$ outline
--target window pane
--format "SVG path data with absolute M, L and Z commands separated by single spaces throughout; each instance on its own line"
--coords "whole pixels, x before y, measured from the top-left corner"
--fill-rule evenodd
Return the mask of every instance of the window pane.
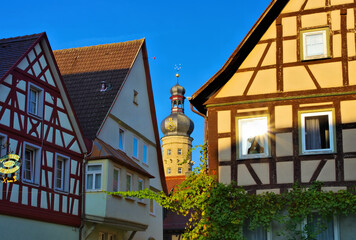
M 119 191 L 119 184 L 118 186 L 119 180 L 118 182 L 119 178 L 118 180 L 119 176 L 119 171 L 115 169 L 114 168 L 113 181 L 113 191 Z
M 262 227 L 260 227 L 256 229 L 252 230 L 248 229 L 249 228 L 245 226 L 243 230 L 244 237 L 248 240 L 267 240 L 267 231 Z
M 89 189 L 93 189 L 93 174 L 87 174 L 87 178 L 86 183 L 87 187 L 85 188 Z
M 143 190 L 144 189 L 143 184 L 143 180 L 139 180 L 138 183 L 138 190 Z
M 334 238 L 334 232 L 333 223 L 333 219 L 330 220 L 326 223 L 323 221 L 322 220 L 319 214 L 315 213 L 310 217 L 308 217 L 307 223 L 308 221 L 308 226 L 310 229 L 312 233 L 314 233 L 319 230 L 322 225 L 326 224 L 326 230 L 325 230 L 317 235 L 316 240 L 333 240 Z
M 132 179 L 131 175 L 126 175 L 126 191 L 131 191 L 131 180 L 132 182 L 131 178 Z
M 260 117 L 262 118 L 241 119 L 239 122 L 240 148 L 240 152 L 242 156 L 246 155 L 259 154 L 263 154 L 267 152 L 267 117 Z
M 101 187 L 101 173 L 97 173 L 96 175 L 95 173 L 95 189 L 100 189 Z
M 101 171 L 101 165 L 89 165 L 88 167 L 88 171 Z
M 307 56 L 312 56 L 323 55 L 324 53 L 324 42 L 323 33 L 317 33 L 319 34 L 314 34 L 306 35 L 306 52 Z
M 25 151 L 24 172 L 24 179 L 27 180 L 31 181 L 32 179 L 32 171 L 34 156 L 34 152 L 31 150 L 26 149 Z
M 145 145 L 143 145 L 143 157 L 142 161 L 145 163 L 147 163 L 147 146 Z
M 137 158 L 138 156 L 138 141 L 135 137 L 133 140 L 133 156 Z
M 328 115 L 323 115 L 319 116 L 311 116 L 305 117 L 305 134 L 306 150 L 327 149 L 331 148 L 330 147 L 329 130 L 329 124 Z
M 124 136 L 124 132 L 121 128 L 119 131 L 119 149 L 123 150 L 123 146 Z

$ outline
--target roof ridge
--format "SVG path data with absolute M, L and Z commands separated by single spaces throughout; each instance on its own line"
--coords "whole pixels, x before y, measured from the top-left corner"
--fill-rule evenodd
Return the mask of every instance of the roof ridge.
M 144 38 L 140 38 L 142 39 L 131 40 L 123 42 L 119 42 L 111 43 L 101 44 L 89 46 L 85 46 L 73 48 L 69 48 L 63 49 L 54 50 L 54 52 L 62 52 L 67 51 L 80 50 L 89 49 L 98 48 L 102 48 L 111 46 L 122 45 L 131 43 L 135 42 L 139 42 L 141 43 L 146 39 Z
M 10 43 L 17 42 L 26 41 L 30 39 L 35 39 L 41 36 L 41 34 L 44 34 L 42 33 L 37 33 L 39 34 L 35 34 L 20 36 L 16 37 L 6 38 L 0 39 L 0 43 Z

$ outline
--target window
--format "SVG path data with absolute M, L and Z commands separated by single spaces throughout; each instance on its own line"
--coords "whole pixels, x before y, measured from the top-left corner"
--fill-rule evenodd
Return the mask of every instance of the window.
M 306 112 L 300 114 L 301 120 L 301 137 L 302 153 L 327 152 L 334 152 L 334 136 L 332 111 L 325 111 L 323 112 Z
M 132 191 L 132 175 L 128 173 L 127 172 L 126 179 L 126 191 Z
M 171 168 L 167 168 L 167 174 L 171 174 Z
M 262 228 L 264 227 L 259 227 L 253 230 L 251 230 L 244 226 L 243 230 L 243 234 L 246 240 L 252 240 L 256 239 L 261 240 L 266 240 L 271 239 L 267 237 L 269 236 L 268 235 L 266 229 Z
M 86 182 L 86 189 L 89 190 L 101 190 L 102 174 L 102 165 L 100 164 L 91 164 L 87 166 L 87 172 L 86 177 L 87 175 Z
M 143 190 L 144 190 L 144 180 L 140 178 L 138 180 L 138 191 Z M 144 199 L 140 199 L 137 201 L 141 202 L 144 202 Z
M 40 173 L 41 153 L 40 148 L 37 147 L 32 145 L 26 144 L 25 143 L 24 155 L 22 169 L 22 175 L 23 181 L 38 184 L 39 182 Z
M 69 181 L 69 175 L 70 159 L 66 157 L 59 155 L 56 156 L 55 175 L 55 189 L 62 191 L 68 191 Z
M 105 233 L 101 232 L 99 232 L 99 238 L 97 239 L 101 240 L 105 240 Z
M 120 190 L 120 169 L 114 168 L 113 173 L 113 191 L 116 192 Z
M 142 159 L 143 163 L 147 164 L 147 155 L 148 149 L 146 144 L 143 144 L 143 152 Z
M 137 160 L 138 156 L 138 139 L 134 137 L 133 140 L 133 158 L 134 156 Z
M 168 155 L 171 155 L 171 149 L 168 149 L 167 152 Z
M 303 57 L 302 59 L 304 60 L 317 59 L 329 57 L 329 40 L 328 42 L 329 34 L 329 29 L 327 28 L 320 28 L 322 29 L 317 29 L 301 31 L 302 50 L 301 52 Z
M 116 235 L 111 233 L 109 233 L 108 236 L 108 240 L 115 240 L 116 239 Z
M 153 199 L 150 199 L 150 213 L 151 215 L 155 215 L 155 203 Z
M 7 154 L 7 150 L 6 139 L 7 139 L 5 135 L 0 135 L 0 157 L 2 157 L 6 155 Z
M 35 115 L 39 117 L 42 117 L 43 109 L 42 111 L 43 105 L 43 90 L 40 88 L 39 88 L 32 84 L 29 85 L 28 96 L 28 113 Z
M 326 228 L 324 231 L 320 232 L 317 236 L 313 236 L 313 239 L 318 240 L 338 240 L 339 238 L 338 220 L 336 216 L 327 221 L 323 221 L 321 217 L 318 213 L 314 213 L 310 216 L 309 216 L 304 224 L 304 229 L 306 229 L 308 233 L 310 233 L 314 235 L 315 233 L 319 232 L 320 228 L 325 226 Z
M 238 121 L 239 157 L 241 158 L 245 158 L 268 157 L 268 119 L 266 115 L 265 117 L 239 118 Z
M 178 148 L 178 155 L 182 155 L 182 149 Z
M 119 148 L 120 150 L 124 150 L 124 130 L 120 129 L 119 130 Z
M 135 105 L 138 105 L 138 92 L 135 90 L 134 89 L 133 102 Z
M 182 168 L 180 166 L 178 169 L 178 174 L 182 174 Z

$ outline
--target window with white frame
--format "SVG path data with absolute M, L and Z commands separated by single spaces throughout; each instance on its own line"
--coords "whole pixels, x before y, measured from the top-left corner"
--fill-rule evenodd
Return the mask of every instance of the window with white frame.
M 138 180 L 138 191 L 144 190 L 144 180 L 140 178 Z M 141 202 L 144 202 L 144 199 L 140 199 L 137 201 Z
M 313 239 L 318 240 L 339 240 L 340 238 L 338 222 L 338 218 L 335 216 L 327 220 L 323 220 L 319 214 L 318 213 L 314 213 L 310 216 L 304 221 L 303 228 L 305 230 L 310 234 L 313 235 Z M 320 232 L 323 228 L 324 230 Z M 307 236 L 308 238 L 309 240 L 309 236 Z M 317 234 L 316 236 L 314 235 Z
M 29 84 L 28 95 L 28 113 L 35 115 L 39 117 L 42 117 L 43 111 L 43 89 L 40 88 L 32 84 Z
M 152 199 L 150 199 L 150 213 L 151 215 L 155 215 L 155 201 Z
M 67 157 L 61 155 L 57 155 L 56 157 L 55 174 L 55 188 L 56 190 L 65 191 L 67 192 L 69 189 L 69 185 L 70 159 Z
M 320 28 L 322 29 L 317 29 L 307 30 L 301 31 L 302 48 L 302 52 L 303 60 L 307 60 L 325 58 L 329 56 L 329 40 L 328 42 L 329 34 L 329 29 L 327 28 Z
M 300 112 L 301 126 L 300 133 L 301 139 L 301 143 L 302 153 L 306 154 L 311 153 L 330 152 L 334 152 L 334 140 L 333 117 L 333 111 L 329 111 L 315 112 Z
M 23 161 L 22 166 L 22 178 L 24 182 L 26 182 L 38 184 L 39 182 L 40 173 L 41 155 L 41 151 L 39 147 L 33 145 L 27 144 L 25 144 Z
M 114 168 L 113 173 L 113 191 L 115 192 L 120 191 L 120 169 L 116 168 Z
M 182 168 L 180 166 L 178 169 L 178 174 L 182 174 Z
M 143 144 L 143 149 L 142 162 L 146 164 L 148 163 L 147 159 L 148 155 L 147 157 L 148 149 L 148 148 L 146 144 Z
M 180 148 L 178 148 L 178 155 L 182 155 L 182 149 Z
M 89 190 L 101 190 L 102 182 L 102 165 L 100 164 L 90 164 L 87 166 L 86 181 L 86 189 Z
M 124 143 L 125 131 L 123 129 L 119 129 L 119 149 L 124 151 Z
M 132 174 L 128 173 L 126 175 L 126 191 L 132 191 Z
M 261 117 L 239 118 L 238 121 L 239 156 L 239 158 L 248 158 L 267 157 L 269 153 L 268 138 L 268 119 L 266 115 Z
M 134 156 L 137 160 L 138 158 L 138 149 L 139 145 L 138 147 L 139 142 L 137 138 L 135 136 L 133 139 L 133 158 Z

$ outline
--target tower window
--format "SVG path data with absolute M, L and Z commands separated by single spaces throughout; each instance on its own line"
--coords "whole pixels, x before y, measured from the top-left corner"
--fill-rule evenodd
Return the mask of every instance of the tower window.
M 171 168 L 167 168 L 167 174 L 171 174 Z
M 182 174 L 182 168 L 180 166 L 178 169 L 178 174 Z
M 182 155 L 182 149 L 180 148 L 178 148 L 178 155 Z
M 168 155 L 171 155 L 171 149 L 168 149 L 167 152 Z

